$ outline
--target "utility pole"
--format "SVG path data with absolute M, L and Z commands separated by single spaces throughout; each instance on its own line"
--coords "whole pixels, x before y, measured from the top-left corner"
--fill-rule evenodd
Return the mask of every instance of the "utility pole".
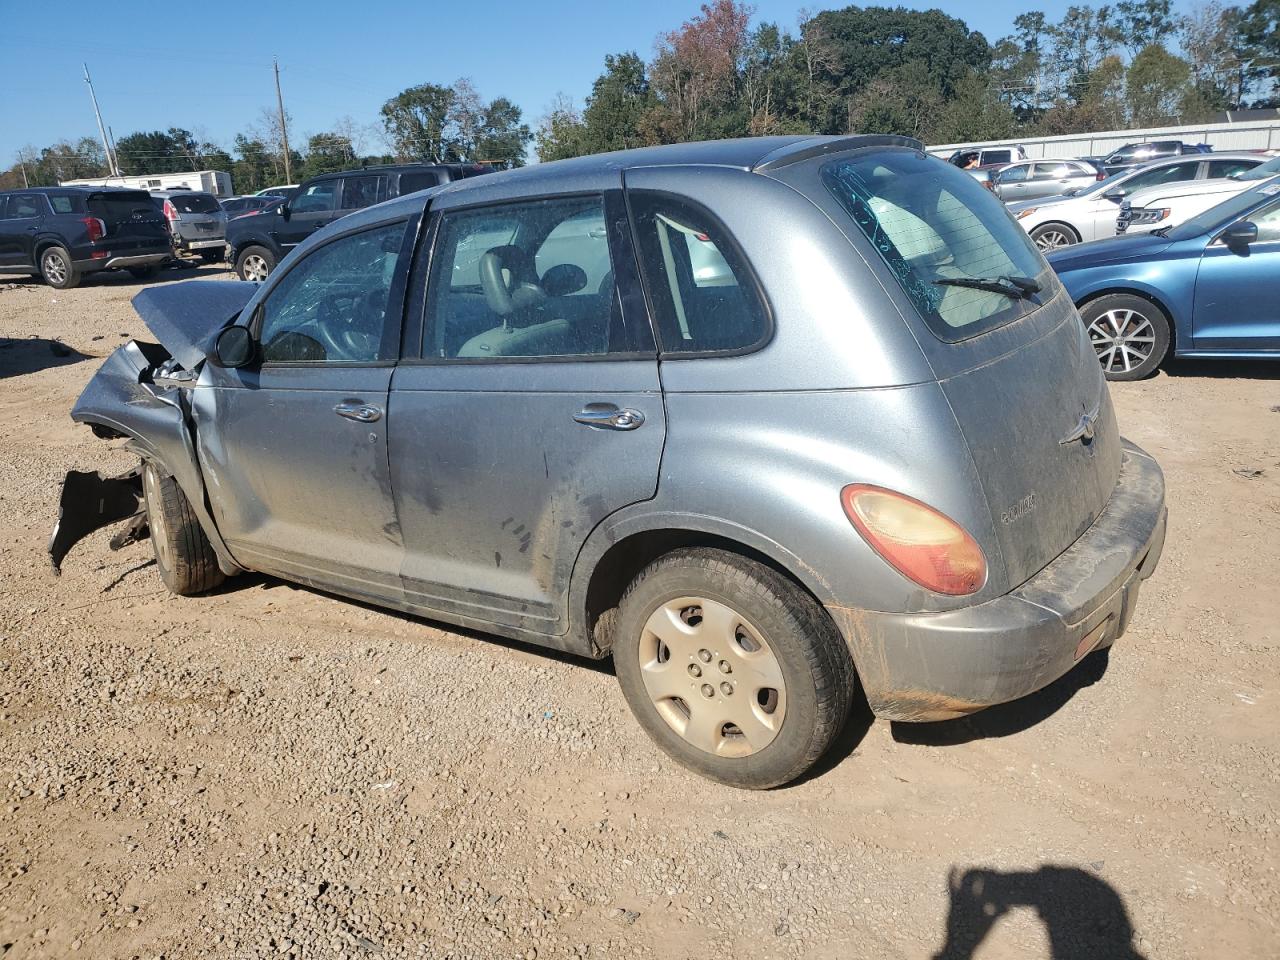
M 87 67 L 87 63 L 82 63 L 85 81 L 88 85 L 98 126 L 106 155 L 109 172 L 112 176 L 119 176 L 119 171 L 110 147 L 94 90 Z
M 287 130 L 280 83 L 278 60 L 273 58 L 280 127 L 283 148 L 286 183 L 292 183 L 290 152 L 287 136 Z
M 29 188 L 29 183 L 25 161 L 25 159 L 20 153 L 19 159 L 22 170 L 24 182 L 24 188 Z

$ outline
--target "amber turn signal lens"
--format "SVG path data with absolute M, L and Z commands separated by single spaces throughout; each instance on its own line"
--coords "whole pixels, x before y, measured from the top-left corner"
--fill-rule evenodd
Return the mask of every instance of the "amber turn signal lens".
M 860 534 L 877 553 L 904 576 L 934 592 L 955 596 L 969 595 L 978 591 L 986 582 L 987 564 L 981 548 L 963 528 L 940 512 L 910 497 L 884 488 L 863 484 L 852 484 L 841 490 L 841 501 L 846 515 Z

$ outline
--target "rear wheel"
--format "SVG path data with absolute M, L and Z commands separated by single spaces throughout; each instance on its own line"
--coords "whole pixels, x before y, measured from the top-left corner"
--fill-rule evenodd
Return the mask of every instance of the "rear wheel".
M 264 281 L 276 265 L 276 260 L 272 252 L 265 247 L 254 245 L 246 248 L 238 255 L 235 266 L 236 274 L 243 280 L 257 282 Z
M 1132 294 L 1109 294 L 1089 302 L 1079 309 L 1092 345 L 1107 379 L 1115 381 L 1131 381 L 1147 377 L 1159 366 L 1168 351 L 1171 327 L 1167 314 L 1153 302 Z
M 1040 226 L 1031 231 L 1030 236 L 1040 250 L 1045 253 L 1080 242 L 1080 238 L 1073 229 L 1063 224 L 1049 223 Z
M 669 756 L 698 774 L 735 787 L 765 789 L 792 781 L 816 762 L 834 741 L 847 717 L 855 685 L 853 666 L 844 641 L 826 613 L 811 597 L 773 569 L 723 550 L 696 548 L 671 552 L 646 567 L 628 588 L 620 604 L 613 653 L 619 684 L 639 723 Z
M 41 253 L 40 260 L 41 276 L 48 285 L 56 289 L 68 289 L 76 287 L 80 280 L 80 275 L 76 269 L 67 250 L 61 247 L 55 246 L 48 248 Z
M 173 477 L 148 460 L 143 467 L 143 486 L 147 520 L 158 569 L 165 585 L 175 594 L 186 595 L 202 593 L 219 585 L 226 578 L 217 564 L 216 555 L 185 495 Z

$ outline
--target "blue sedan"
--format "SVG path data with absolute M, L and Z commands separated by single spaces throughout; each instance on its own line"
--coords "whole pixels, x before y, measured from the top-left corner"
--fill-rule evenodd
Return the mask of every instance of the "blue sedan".
M 1142 236 L 1124 236 L 1067 247 L 1047 256 L 1078 308 L 1107 379 L 1134 380 L 1150 375 L 1171 351 L 1175 357 L 1280 357 L 1280 177 L 1238 195 L 1179 225 Z

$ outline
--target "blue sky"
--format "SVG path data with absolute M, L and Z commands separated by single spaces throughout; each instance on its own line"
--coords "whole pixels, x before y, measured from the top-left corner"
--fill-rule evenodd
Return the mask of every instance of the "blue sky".
M 80 61 L 88 62 L 104 117 L 117 138 L 134 131 L 183 126 L 227 148 L 237 132 L 258 121 L 263 107 L 275 106 L 271 59 L 279 56 L 286 105 L 293 118 L 294 139 L 330 129 L 335 120 L 348 115 L 360 124 L 376 123 L 381 103 L 409 85 L 471 77 L 484 98 L 506 95 L 520 105 L 533 127 L 560 91 L 582 102 L 608 53 L 635 50 L 648 59 L 657 33 L 674 28 L 698 12 L 698 0 L 493 0 L 447 4 L 377 0 L 312 0 L 306 3 L 236 3 L 225 0 L 193 0 L 183 3 L 131 0 L 114 10 L 102 3 L 64 0 L 52 20 L 47 6 L 22 0 L 0 0 L 0 167 L 15 162 L 18 148 L 97 133 Z M 940 8 L 994 39 L 1009 33 L 1015 15 L 1036 5 L 1035 0 L 990 0 L 980 3 L 904 3 L 913 9 Z M 794 28 L 801 5 L 814 10 L 846 5 L 805 0 L 756 0 L 757 18 Z M 1038 4 L 1052 21 L 1061 16 L 1069 0 Z

